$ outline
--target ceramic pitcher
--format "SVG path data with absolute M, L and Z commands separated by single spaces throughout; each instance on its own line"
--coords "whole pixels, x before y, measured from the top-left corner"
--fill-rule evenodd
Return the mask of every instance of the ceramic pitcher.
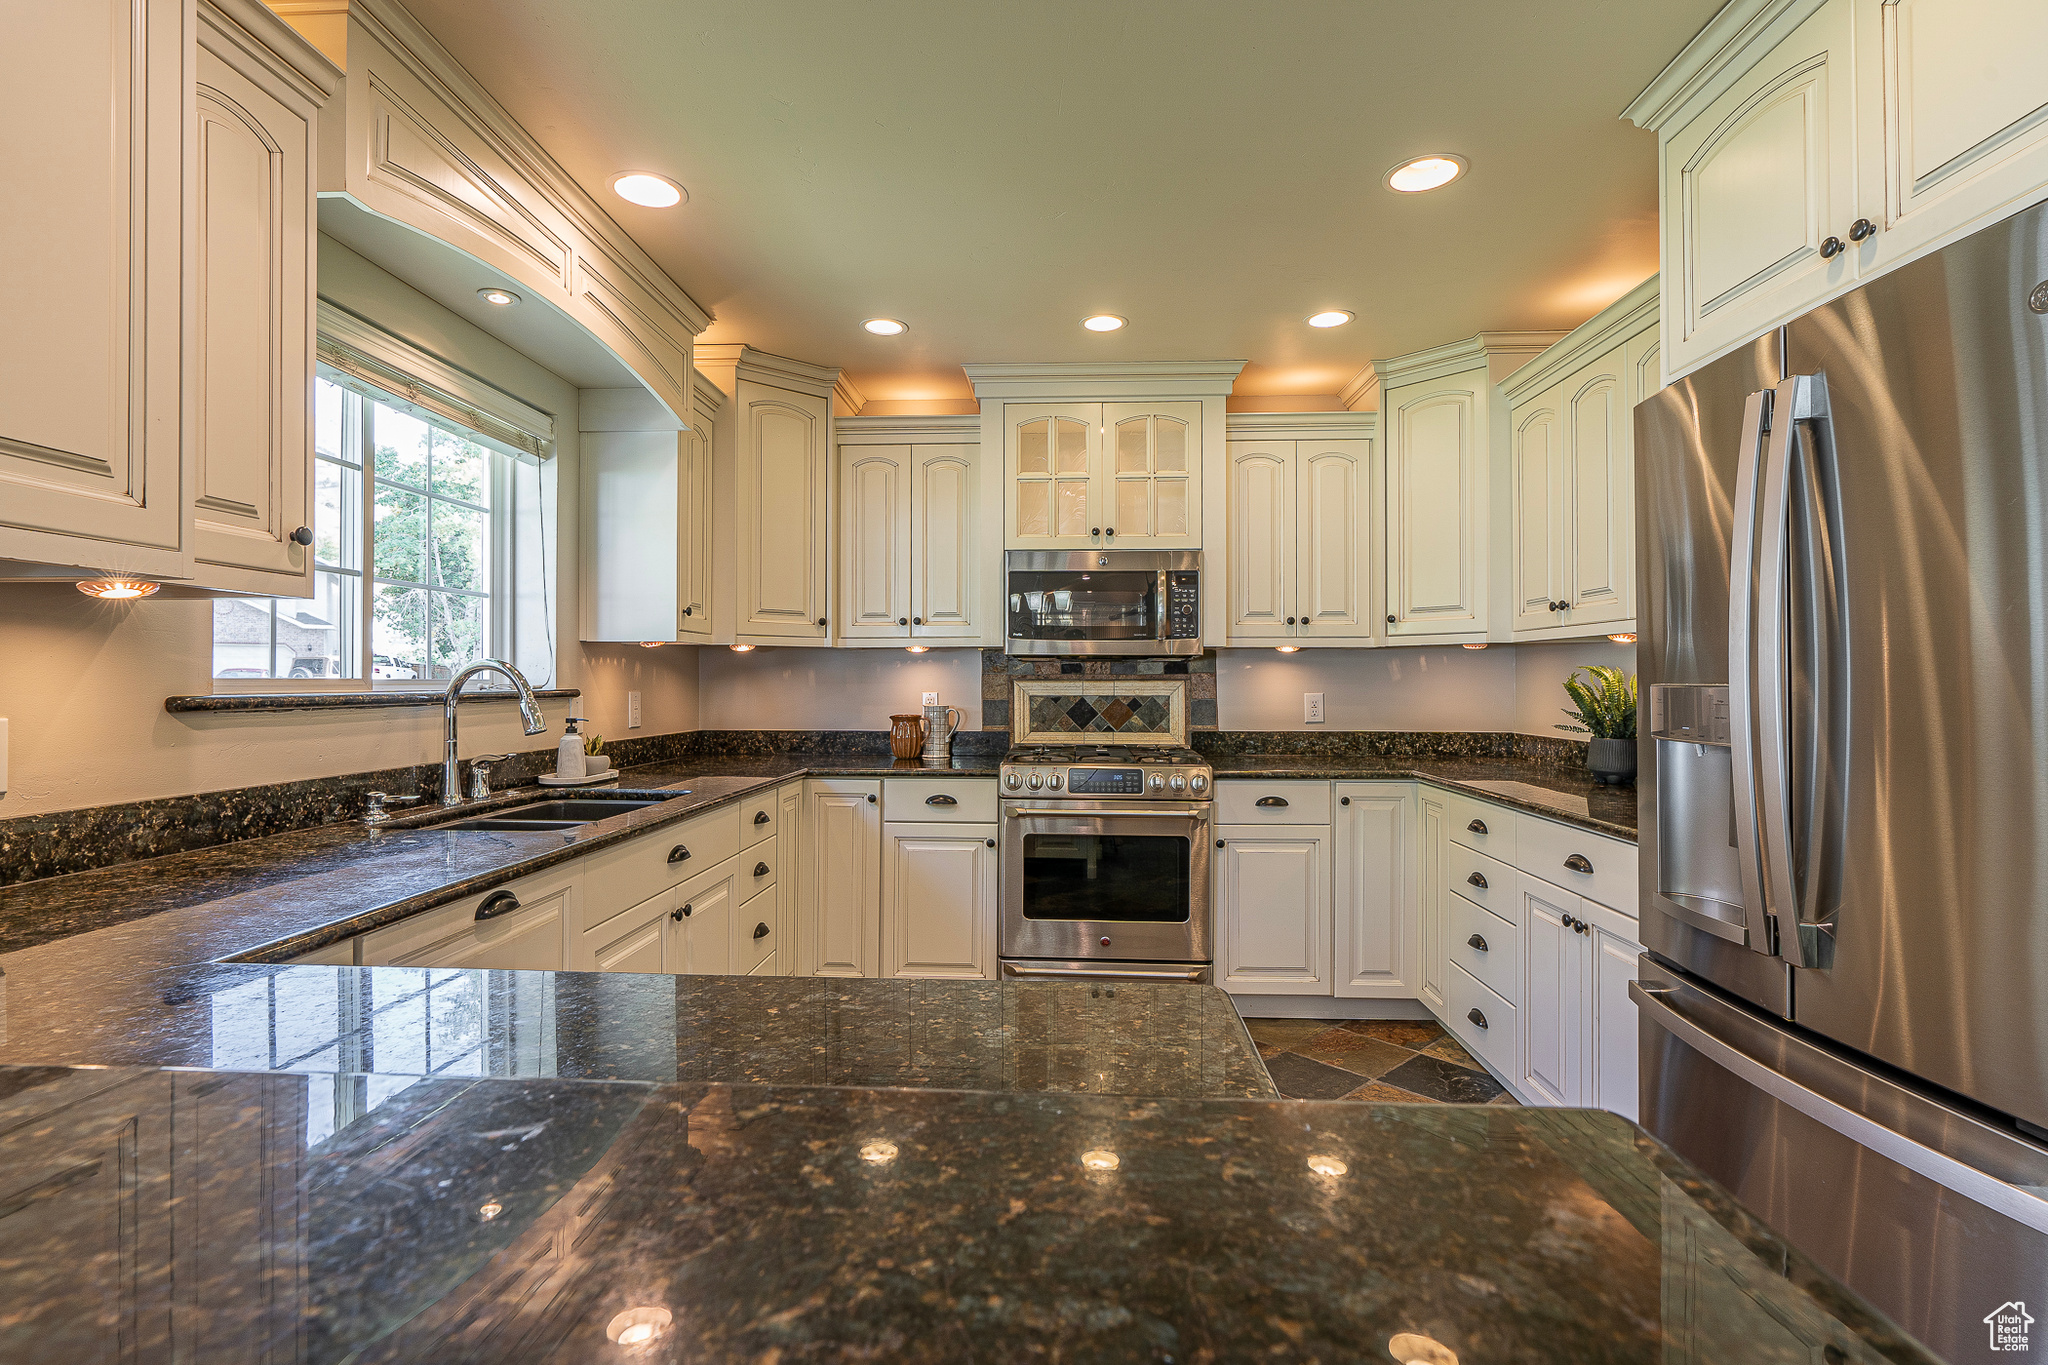
M 923 707 L 925 739 L 923 753 L 924 757 L 944 757 L 949 755 L 952 737 L 964 715 L 958 708 L 940 704 Z
M 925 742 L 925 721 L 923 715 L 891 715 L 890 744 L 892 754 L 898 759 L 913 759 L 920 756 Z

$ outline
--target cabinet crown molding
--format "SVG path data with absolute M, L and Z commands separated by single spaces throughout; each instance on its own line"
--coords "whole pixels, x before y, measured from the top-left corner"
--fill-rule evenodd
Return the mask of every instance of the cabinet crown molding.
M 962 365 L 978 399 L 1037 399 L 1112 400 L 1128 398 L 1191 398 L 1227 396 L 1247 361 L 1241 360 L 1201 361 L 974 363 Z
M 1370 411 L 1376 409 L 1381 387 L 1381 379 L 1374 365 L 1368 361 L 1339 391 L 1337 396 L 1348 411 Z
M 1704 97 L 1710 99 L 1744 73 L 1759 55 L 1820 9 L 1826 0 L 1730 0 L 1620 115 L 1644 129 L 1659 130 Z
M 345 76 L 342 70 L 314 47 L 274 11 L 259 0 L 206 0 L 197 10 L 203 23 L 259 59 L 280 76 L 295 79 L 303 94 L 323 104 L 341 89 Z
M 708 419 L 714 417 L 727 400 L 727 395 L 714 383 L 701 372 L 692 367 L 691 386 L 692 400 L 700 415 Z
M 837 444 L 931 444 L 980 443 L 984 431 L 981 415 L 937 415 L 907 414 L 864 417 L 837 417 L 834 421 L 834 439 Z
M 1508 373 L 1555 343 L 1566 334 L 1555 331 L 1534 332 L 1483 332 L 1462 340 L 1402 356 L 1373 362 L 1383 394 L 1386 390 L 1405 384 L 1421 382 L 1482 367 Z
M 837 372 L 831 397 L 835 415 L 857 416 L 866 404 L 866 397 L 843 371 Z
M 1500 382 L 1502 390 L 1512 405 L 1543 389 L 1572 370 L 1655 323 L 1659 315 L 1660 275 L 1652 275 Z
M 695 353 L 698 368 L 709 371 L 729 372 L 733 377 L 824 398 L 833 397 L 840 378 L 840 370 L 758 351 L 743 343 L 698 344 Z
M 1226 414 L 1225 432 L 1227 440 L 1322 440 L 1371 439 L 1379 433 L 1379 416 L 1378 412 L 1346 412 L 1250 413 Z

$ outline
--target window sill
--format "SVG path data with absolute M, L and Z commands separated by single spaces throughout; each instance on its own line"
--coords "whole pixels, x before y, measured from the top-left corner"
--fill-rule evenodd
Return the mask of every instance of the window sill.
M 444 691 L 315 692 L 311 693 L 257 692 L 166 697 L 164 707 L 170 713 L 259 712 L 303 711 L 336 709 L 440 706 L 446 701 Z M 517 693 L 508 689 L 491 688 L 464 691 L 461 695 L 465 702 L 484 700 L 516 700 Z M 579 697 L 580 689 L 535 689 L 534 696 L 541 701 Z

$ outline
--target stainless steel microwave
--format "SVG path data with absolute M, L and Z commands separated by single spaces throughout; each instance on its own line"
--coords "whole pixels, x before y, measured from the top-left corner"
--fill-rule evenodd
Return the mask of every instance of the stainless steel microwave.
M 1199 551 L 1078 550 L 1074 551 L 1009 551 L 1006 555 L 1006 653 L 1023 655 L 1188 656 L 1201 654 L 1201 556 Z

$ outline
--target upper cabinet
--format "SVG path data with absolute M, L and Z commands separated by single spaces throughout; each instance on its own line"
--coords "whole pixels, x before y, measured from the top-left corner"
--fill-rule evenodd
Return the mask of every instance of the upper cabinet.
M 1508 531 L 1512 639 L 1544 639 L 1635 630 L 1632 408 L 1655 389 L 1659 279 L 1652 277 L 1510 376 L 1500 387 L 1509 407 L 1511 513 Z
M 1676 378 L 1867 279 L 2038 199 L 2048 187 L 2048 113 L 2033 55 L 2048 44 L 2048 10 L 2030 0 L 1732 0 L 1624 115 L 1658 133 L 1660 144 L 1665 377 Z
M 994 617 L 985 598 L 998 566 L 986 548 L 993 542 L 985 533 L 979 421 L 974 418 L 905 418 L 837 420 L 839 525 L 837 575 L 841 642 L 974 644 Z
M 1189 548 L 1201 545 L 1201 402 L 1161 403 L 1004 404 L 1002 421 L 1005 435 L 1006 549 Z
M 730 562 L 733 603 L 730 638 L 721 621 L 714 638 L 723 643 L 830 643 L 839 627 L 831 613 L 833 537 L 832 394 L 838 372 L 731 344 L 699 348 L 699 362 L 707 377 L 732 399 L 715 427 L 713 479 L 717 522 L 732 529 L 731 559 L 716 555 L 714 567 Z
M 30 54 L 12 83 L 18 109 L 35 111 L 0 147 L 0 171 L 14 204 L 0 235 L 21 267 L 0 284 L 0 312 L 36 323 L 12 328 L 0 343 L 0 553 L 11 577 L 69 577 L 104 569 L 231 590 L 307 595 L 310 585 L 307 472 L 310 462 L 314 119 L 340 74 L 260 3 L 234 0 L 190 6 L 175 0 L 129 0 L 114 4 L 41 6 L 7 21 L 12 48 Z
M 1247 414 L 1227 419 L 1227 510 L 1228 644 L 1359 645 L 1373 643 L 1378 612 L 1375 593 L 1381 471 L 1376 452 L 1377 414 Z
M 1498 390 L 1499 381 L 1558 338 L 1556 333 L 1484 333 L 1469 340 L 1375 365 L 1382 383 L 1381 426 L 1385 442 L 1385 622 L 1387 642 L 1424 638 L 1450 643 L 1484 643 L 1493 620 L 1494 574 L 1501 572 L 1509 481 L 1511 437 L 1507 405 Z
M 579 391 L 582 535 L 581 639 L 592 642 L 702 642 L 712 637 L 713 441 L 724 396 L 703 376 L 694 376 L 691 425 L 681 431 L 662 405 L 643 389 L 587 389 Z
M 694 337 L 709 325 L 709 315 L 665 274 L 501 107 L 393 0 L 352 0 L 347 7 L 347 76 L 339 130 L 321 164 L 321 192 L 346 195 L 364 208 L 456 247 L 579 324 L 618 358 L 686 425 L 692 409 L 691 368 Z

